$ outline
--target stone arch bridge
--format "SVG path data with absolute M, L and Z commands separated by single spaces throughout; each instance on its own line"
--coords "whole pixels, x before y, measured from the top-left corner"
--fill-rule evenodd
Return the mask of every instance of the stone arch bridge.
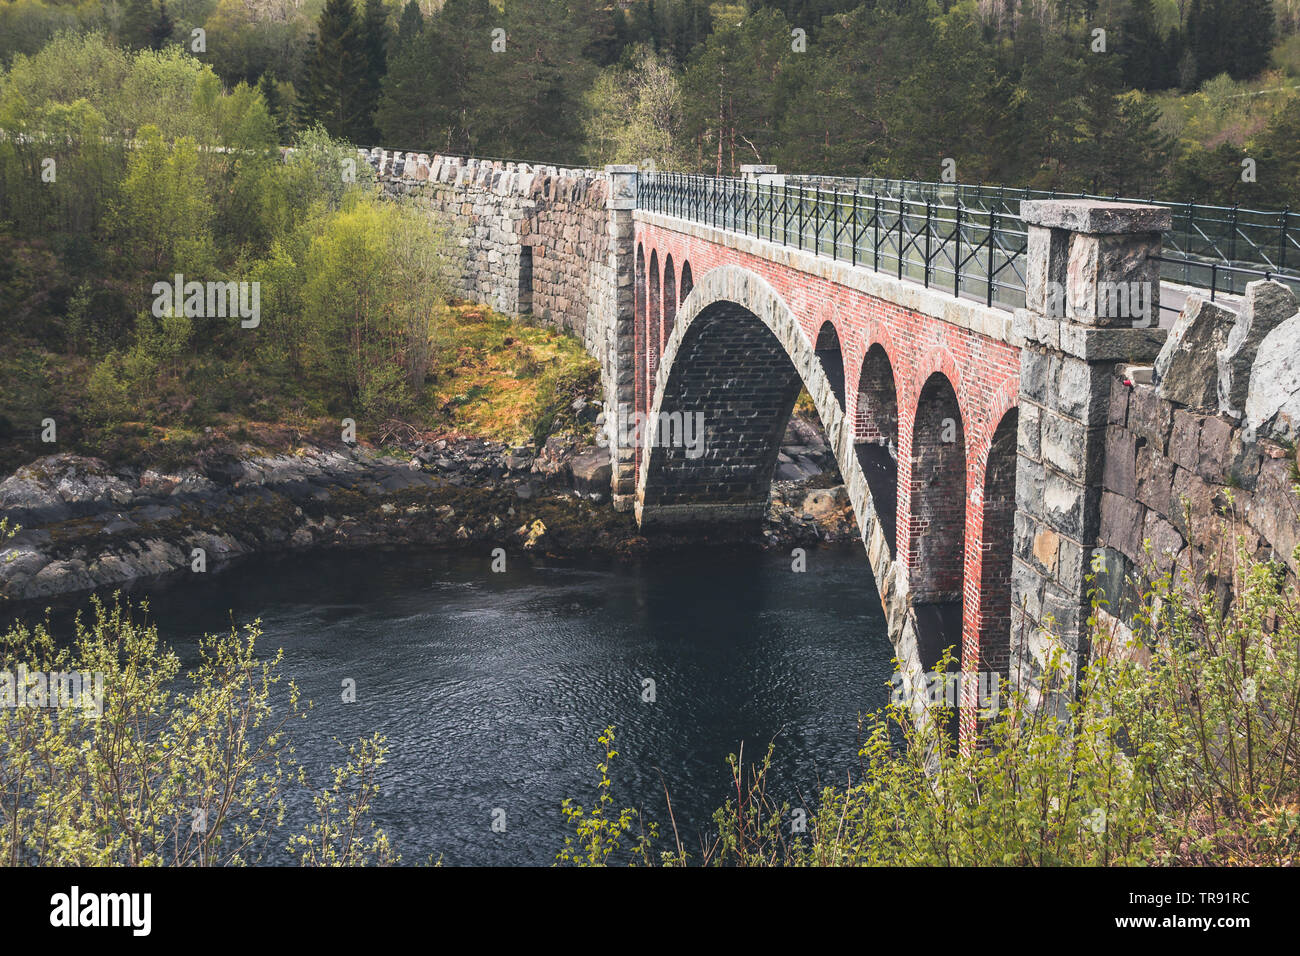
M 572 170 L 376 152 L 369 155 L 391 191 L 423 193 L 437 216 L 454 225 L 463 289 L 506 311 L 527 311 L 578 332 L 603 365 L 607 423 L 638 419 L 649 426 L 615 433 L 612 486 L 616 506 L 634 510 L 642 528 L 756 524 L 764 515 L 781 439 L 800 390 L 809 392 L 843 474 L 898 657 L 914 681 L 953 645 L 964 671 L 993 673 L 1030 686 L 1048 652 L 1058 646 L 1075 665 L 1086 660 L 1087 573 L 1094 553 L 1115 553 L 1120 575 L 1139 557 L 1121 535 L 1124 471 L 1157 445 L 1152 435 L 1125 459 L 1112 450 L 1117 434 L 1140 429 L 1130 413 L 1131 365 L 1154 361 L 1170 333 L 1146 314 L 1117 315 L 1106 306 L 1106 289 L 1142 287 L 1159 316 L 1161 235 L 1171 218 L 1162 207 L 1076 200 L 1023 203 L 1025 244 L 1014 266 L 1024 278 L 1022 308 L 930 287 L 929 279 L 830 253 L 821 242 L 791 244 L 737 224 L 639 201 L 636 167 Z M 1220 415 L 1153 393 L 1147 415 L 1170 419 L 1184 407 L 1198 414 L 1202 439 Z M 1137 532 L 1176 524 L 1171 490 L 1161 502 L 1144 502 Z M 1168 423 L 1158 448 L 1165 458 L 1176 454 Z M 751 174 L 759 193 L 776 178 L 770 169 Z M 700 444 L 681 440 L 693 421 L 702 427 Z M 963 731 L 975 726 L 973 709 L 962 715 Z

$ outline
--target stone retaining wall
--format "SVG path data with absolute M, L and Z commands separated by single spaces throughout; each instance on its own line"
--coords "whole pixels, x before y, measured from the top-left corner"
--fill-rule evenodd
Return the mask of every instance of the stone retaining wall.
M 1277 561 L 1285 570 L 1288 587 L 1296 590 L 1300 573 L 1294 553 L 1300 542 L 1300 499 L 1297 495 L 1296 421 L 1292 419 L 1295 387 L 1275 368 L 1281 355 L 1295 361 L 1300 339 L 1300 318 L 1293 295 L 1278 282 L 1252 282 L 1238 312 L 1195 298 L 1189 300 L 1152 367 L 1118 367 L 1112 380 L 1106 432 L 1100 531 L 1106 592 L 1114 610 L 1125 620 L 1136 593 L 1153 575 L 1188 570 L 1198 578 L 1210 574 L 1222 600 L 1229 596 L 1227 573 L 1239 541 L 1254 558 Z
M 589 351 L 604 363 L 616 288 L 607 208 L 609 180 L 602 172 L 376 150 L 360 153 L 374 167 L 388 195 L 413 197 L 426 206 L 437 228 L 444 232 L 451 261 L 451 286 L 455 294 L 510 315 L 533 315 L 545 324 L 579 335 Z

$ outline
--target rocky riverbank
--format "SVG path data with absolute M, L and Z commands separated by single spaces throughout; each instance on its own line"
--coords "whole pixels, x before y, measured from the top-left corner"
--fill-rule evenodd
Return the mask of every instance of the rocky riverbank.
M 286 454 L 266 455 L 244 447 L 174 472 L 107 464 L 95 458 L 60 453 L 36 460 L 0 482 L 0 515 L 23 529 L 0 547 L 0 596 L 11 599 L 40 599 L 63 593 L 112 586 L 155 575 L 208 569 L 244 554 L 317 548 L 419 545 L 560 555 L 594 552 L 623 556 L 699 543 L 698 537 L 641 536 L 631 515 L 617 512 L 610 505 L 608 452 L 554 436 L 543 447 L 511 446 L 475 438 L 456 438 L 383 447 L 303 444 Z M 849 503 L 817 426 L 795 419 L 787 431 L 762 542 L 771 547 L 853 540 L 858 534 Z

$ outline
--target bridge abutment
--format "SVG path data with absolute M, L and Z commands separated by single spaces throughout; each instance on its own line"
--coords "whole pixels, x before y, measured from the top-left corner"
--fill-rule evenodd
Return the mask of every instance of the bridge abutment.
M 622 511 L 631 510 L 635 503 L 636 485 L 636 447 L 617 439 L 616 428 L 628 409 L 635 408 L 637 399 L 634 355 L 636 348 L 636 250 L 634 213 L 636 208 L 638 172 L 636 165 L 610 165 L 605 168 L 610 186 L 607 200 L 610 272 L 613 277 L 611 311 L 606 333 L 608 337 L 602 356 L 606 398 L 604 411 L 607 435 L 615 435 L 615 440 L 609 442 L 612 473 L 612 495 L 615 508 Z
M 1156 206 L 1076 200 L 1022 202 L 1021 213 L 1028 229 L 1026 308 L 1016 312 L 1015 329 L 1024 341 L 1021 349 L 1012 589 L 1011 681 L 1034 694 L 1043 688 L 1045 670 L 1053 657 L 1062 661 L 1069 682 L 1086 661 L 1091 555 L 1100 532 L 1105 442 L 1113 368 L 1116 362 L 1150 360 L 1160 349 L 1158 261 L 1162 232 L 1171 226 L 1170 210 Z

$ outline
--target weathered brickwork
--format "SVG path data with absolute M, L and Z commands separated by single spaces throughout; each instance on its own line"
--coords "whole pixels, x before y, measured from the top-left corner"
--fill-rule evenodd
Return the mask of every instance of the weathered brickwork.
M 696 295 L 713 270 L 737 270 L 762 282 L 792 316 L 801 342 L 785 344 L 785 365 L 794 367 L 811 393 L 814 376 L 825 383 L 827 397 L 815 402 L 841 463 L 865 538 L 877 527 L 884 551 L 872 566 L 888 613 L 892 557 L 897 553 L 901 593 L 936 574 L 940 587 L 924 589 L 915 599 L 958 604 L 958 627 L 948 618 L 940 622 L 969 670 L 979 667 L 981 635 L 1006 624 L 1013 493 L 1008 493 L 1005 462 L 992 489 L 1002 497 L 989 508 L 966 506 L 985 502 L 985 477 L 995 431 L 1016 405 L 1019 388 L 1019 349 L 1010 332 L 1010 316 L 924 290 L 918 296 L 903 285 L 860 269 L 846 280 L 849 268 L 765 243 L 638 211 L 637 244 L 646 258 L 672 259 L 685 279 L 689 269 Z M 953 419 L 939 472 L 915 444 L 917 418 L 940 407 L 922 388 L 935 376 L 947 385 L 950 411 L 922 430 L 927 437 L 944 438 L 943 418 Z M 638 368 L 638 408 L 644 411 L 667 411 L 683 383 L 661 369 L 654 383 Z M 676 308 L 676 325 L 703 317 L 710 327 L 724 314 L 704 310 L 723 295 L 691 302 L 663 287 L 658 300 Z M 1007 600 L 981 601 L 980 590 L 986 556 L 991 556 L 988 575 L 1001 574 Z M 701 342 L 692 341 L 683 354 L 666 341 L 661 360 L 666 366 L 697 355 Z M 722 376 L 724 389 L 746 388 L 749 374 L 741 365 Z M 773 395 L 782 395 L 787 380 L 766 364 L 760 365 Z M 647 487 L 646 514 L 665 499 L 652 485 Z M 889 488 L 895 496 L 889 507 L 872 503 L 880 488 Z M 737 403 L 737 414 L 750 414 L 748 394 Z M 654 406 L 656 389 L 667 385 L 666 401 Z M 729 347 L 738 359 L 746 347 L 737 342 Z M 882 291 L 873 295 L 861 286 L 876 283 Z M 950 462 L 955 456 L 960 464 L 955 480 Z M 891 299 L 918 300 L 912 308 Z M 838 361 L 830 354 L 832 342 L 838 344 Z M 997 448 L 1008 454 L 1005 440 Z

